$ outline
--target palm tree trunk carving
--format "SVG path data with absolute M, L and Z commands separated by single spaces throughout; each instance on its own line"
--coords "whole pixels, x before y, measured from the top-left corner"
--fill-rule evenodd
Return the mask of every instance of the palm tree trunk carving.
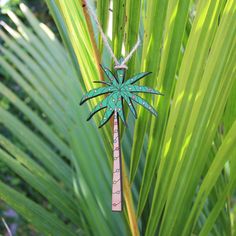
M 113 159 L 114 157 L 113 164 L 113 173 L 112 192 L 112 211 L 122 211 L 122 189 L 121 162 L 120 140 L 119 133 L 119 121 L 117 117 L 117 113 L 115 109 L 114 116 L 114 121 L 113 140 Z

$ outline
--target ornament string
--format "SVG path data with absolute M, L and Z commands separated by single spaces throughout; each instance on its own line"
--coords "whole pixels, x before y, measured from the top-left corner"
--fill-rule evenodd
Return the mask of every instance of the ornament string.
M 84 0 L 85 4 L 84 6 L 86 6 L 89 14 L 92 16 L 101 34 L 104 44 L 108 50 L 111 56 L 114 60 L 115 64 L 114 68 L 117 69 L 128 69 L 127 65 L 126 64 L 131 58 L 140 45 L 141 42 L 139 36 L 136 43 L 132 49 L 129 53 L 124 59 L 120 64 L 113 51 L 109 44 L 108 40 L 98 20 L 97 16 L 91 7 L 88 2 L 88 0 Z

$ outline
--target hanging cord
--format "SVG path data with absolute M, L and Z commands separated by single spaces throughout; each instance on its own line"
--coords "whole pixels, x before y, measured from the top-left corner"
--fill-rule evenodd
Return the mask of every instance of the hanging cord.
M 95 13 L 88 3 L 88 0 L 84 0 L 85 4 L 84 6 L 86 6 L 90 14 L 94 19 L 97 26 L 100 32 L 105 45 L 113 59 L 114 59 L 115 64 L 114 68 L 117 69 L 128 69 L 128 68 L 126 64 L 131 58 L 134 53 L 138 48 L 139 47 L 141 42 L 139 36 L 135 45 L 130 52 L 125 58 L 120 64 L 113 51 L 109 44 L 108 40 L 101 26 Z

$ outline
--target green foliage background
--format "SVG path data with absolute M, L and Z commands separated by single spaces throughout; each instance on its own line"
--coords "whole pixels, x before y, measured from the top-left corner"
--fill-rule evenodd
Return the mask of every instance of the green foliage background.
M 92 81 L 104 78 L 99 68 L 99 62 L 112 67 L 108 52 L 104 47 L 95 25 L 80 1 L 74 0 L 46 0 L 65 47 L 47 27 L 39 22 L 24 4 L 9 11 L 0 30 L 1 46 L 0 66 L 3 77 L 0 83 L 1 102 L 0 111 L 1 134 L 0 139 L 0 161 L 1 165 L 0 198 L 33 225 L 36 230 L 44 235 L 191 235 L 235 235 L 236 211 L 233 194 L 236 184 L 236 107 L 235 103 L 236 85 L 235 71 L 236 67 L 236 0 L 200 0 L 196 1 L 184 0 L 118 0 L 113 2 L 112 10 L 109 15 L 109 0 L 96 1 L 96 11 L 105 32 L 109 25 L 109 16 L 112 21 L 112 48 L 119 58 L 123 48 L 126 55 L 135 43 L 139 33 L 143 41 L 137 53 L 128 64 L 127 79 L 138 72 L 153 71 L 152 76 L 141 84 L 152 87 L 164 93 L 164 97 L 153 100 L 151 96 L 144 96 L 158 110 L 159 118 L 152 117 L 141 108 L 137 108 L 138 117 L 136 121 L 126 112 L 129 127 L 122 127 L 123 168 L 125 209 L 122 214 L 111 213 L 111 185 L 112 149 L 111 126 L 107 125 L 99 131 L 96 126 L 101 117 L 97 116 L 92 122 L 86 123 L 90 108 L 100 100 L 95 98 L 89 105 L 82 108 L 78 105 L 83 93 L 95 87 Z

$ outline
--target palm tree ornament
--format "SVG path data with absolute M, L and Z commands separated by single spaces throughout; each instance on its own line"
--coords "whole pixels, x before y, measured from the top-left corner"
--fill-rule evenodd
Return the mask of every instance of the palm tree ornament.
M 149 72 L 140 73 L 129 79 L 125 81 L 125 75 L 126 67 L 115 67 L 115 76 L 108 68 L 101 66 L 109 80 L 108 82 L 102 81 L 95 81 L 108 85 L 100 88 L 95 88 L 84 95 L 81 100 L 80 105 L 81 105 L 88 100 L 101 95 L 108 94 L 101 102 L 96 105 L 89 115 L 88 120 L 90 120 L 94 114 L 101 110 L 106 108 L 103 119 L 101 121 L 99 127 L 102 127 L 112 116 L 114 113 L 113 142 L 113 171 L 112 194 L 112 211 L 122 211 L 122 182 L 121 159 L 120 141 L 119 130 L 119 122 L 118 115 L 125 125 L 126 124 L 125 120 L 124 111 L 124 100 L 127 104 L 135 118 L 137 118 L 137 116 L 133 102 L 139 104 L 145 108 L 154 115 L 157 116 L 157 113 L 153 107 L 149 103 L 139 96 L 138 97 L 137 93 L 147 93 L 152 94 L 161 95 L 161 93 L 151 88 L 134 84 L 151 73 Z M 119 61 L 120 66 L 122 64 L 123 58 L 122 57 Z

